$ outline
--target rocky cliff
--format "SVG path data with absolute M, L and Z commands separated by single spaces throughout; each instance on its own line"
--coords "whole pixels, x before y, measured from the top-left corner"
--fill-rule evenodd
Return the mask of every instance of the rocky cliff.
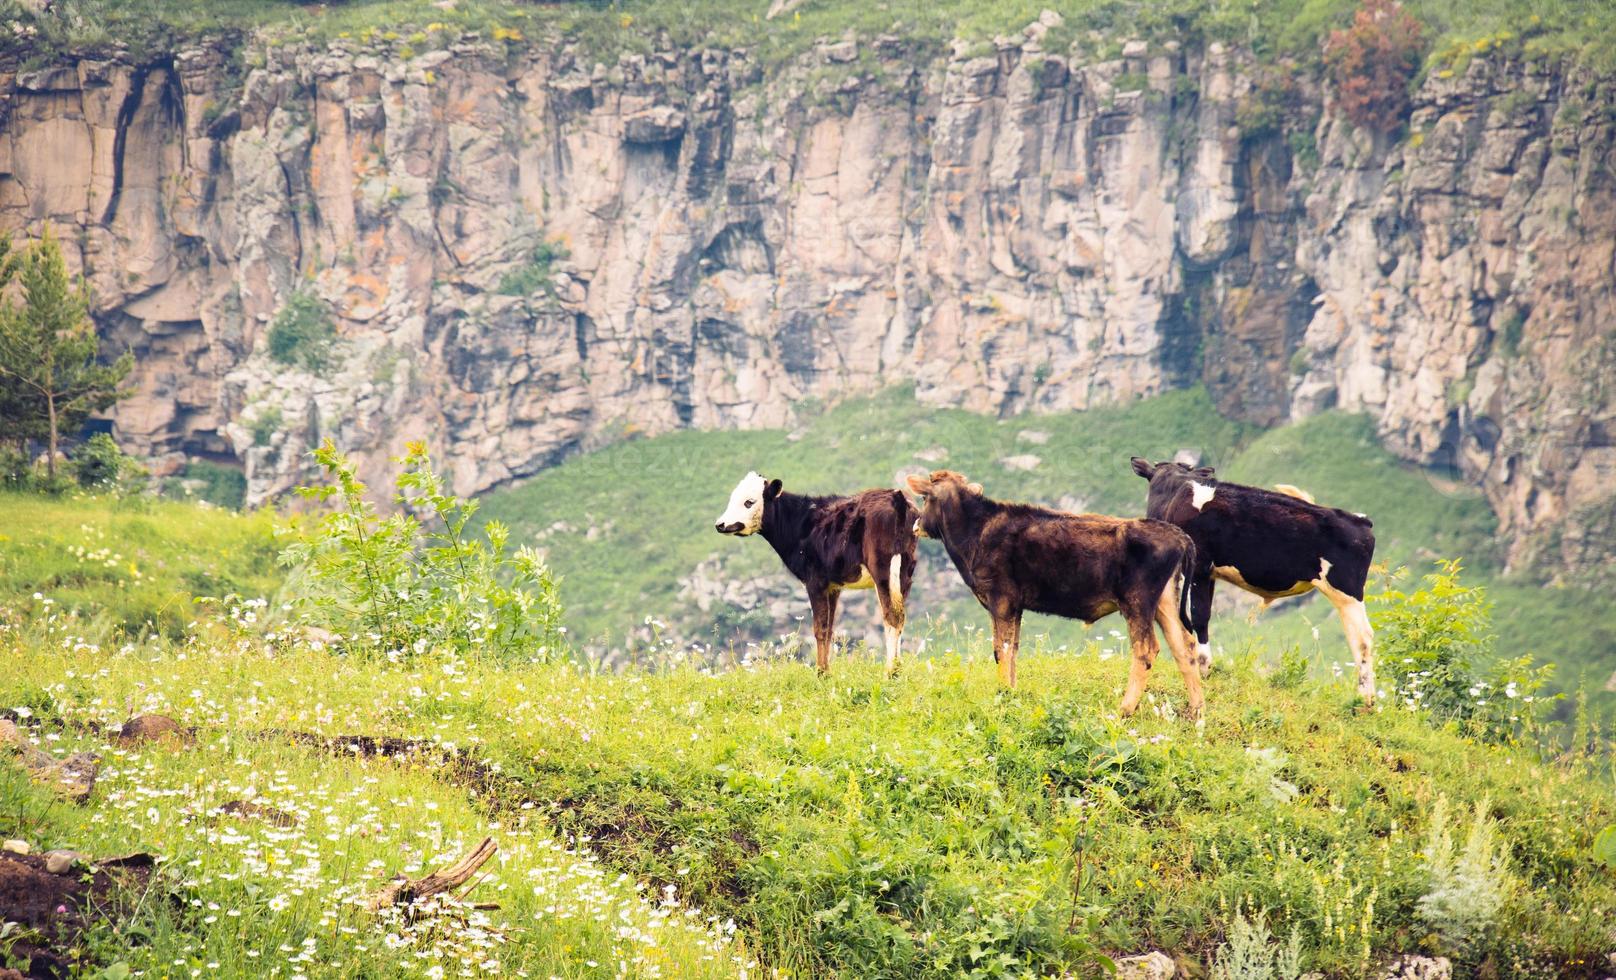
M 374 475 L 406 437 L 428 438 L 467 494 L 534 472 L 570 452 L 637 430 L 789 424 L 794 405 L 911 379 L 920 400 L 999 413 L 1071 410 L 1204 381 L 1226 413 L 1269 425 L 1336 406 L 1371 411 L 1393 450 L 1481 484 L 1501 517 L 1514 561 L 1583 568 L 1607 562 L 1616 462 L 1616 165 L 1612 79 L 1485 55 L 1422 83 L 1408 133 L 1397 142 L 1352 129 L 1304 79 L 1273 125 L 1248 124 L 1256 71 L 1238 51 L 1129 44 L 1111 60 L 1043 48 L 1049 16 L 991 48 L 921 59 L 895 36 L 831 42 L 784 70 L 766 72 L 745 51 L 662 51 L 599 64 L 565 41 L 524 44 L 434 33 L 426 42 L 342 40 L 319 46 L 262 38 L 146 64 L 86 60 L 0 74 L 0 228 L 32 235 L 51 224 L 90 278 L 105 335 L 139 354 L 138 393 L 117 411 L 124 443 L 173 467 L 188 457 L 241 462 L 255 502 L 283 492 L 304 476 L 304 449 L 326 435 L 355 452 Z M 266 337 L 278 311 L 301 289 L 327 303 L 339 337 L 334 366 L 317 373 L 272 359 Z

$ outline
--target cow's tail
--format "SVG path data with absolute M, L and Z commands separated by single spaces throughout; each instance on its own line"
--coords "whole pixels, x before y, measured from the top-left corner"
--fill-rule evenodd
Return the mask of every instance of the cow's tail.
M 1196 560 L 1196 548 L 1192 539 L 1185 535 L 1178 574 L 1180 579 L 1179 617 L 1186 630 L 1194 636 L 1195 630 L 1191 606 L 1192 598 L 1192 584 Z

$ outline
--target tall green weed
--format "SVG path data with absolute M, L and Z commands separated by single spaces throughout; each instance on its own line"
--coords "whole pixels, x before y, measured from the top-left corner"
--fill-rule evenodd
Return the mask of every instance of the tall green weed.
M 561 605 L 554 578 L 537 551 L 525 546 L 507 554 L 508 529 L 495 520 L 484 525 L 480 539 L 466 531 L 478 505 L 447 493 L 423 442 L 409 443 L 396 484 L 396 512 L 384 517 L 367 497 L 368 489 L 357 477 L 354 464 L 329 441 L 311 454 L 333 483 L 296 489 L 304 499 L 333 507 L 311 521 L 294 519 L 278 530 L 288 541 L 280 555 L 281 564 L 295 570 L 292 605 L 302 622 L 330 631 L 341 648 L 402 661 L 434 649 L 504 661 L 549 660 L 561 654 Z
M 1540 735 L 1549 708 L 1560 696 L 1545 693 L 1555 668 L 1553 664 L 1536 664 L 1529 653 L 1512 658 L 1495 656 L 1491 604 L 1483 587 L 1461 582 L 1462 563 L 1456 559 L 1437 562 L 1438 570 L 1423 577 L 1423 587 L 1406 591 L 1388 588 L 1373 597 L 1378 662 L 1394 687 L 1396 700 L 1408 709 L 1429 712 L 1434 718 L 1453 721 L 1487 740 L 1506 742 L 1524 735 Z

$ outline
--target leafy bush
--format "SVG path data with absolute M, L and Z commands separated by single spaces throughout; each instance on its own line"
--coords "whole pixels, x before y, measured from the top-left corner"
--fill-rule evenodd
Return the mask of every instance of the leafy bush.
M 1616 824 L 1612 824 L 1599 832 L 1594 841 L 1593 852 L 1595 860 L 1608 869 L 1616 871 Z
M 328 440 L 312 454 L 335 485 L 297 488 L 303 498 L 322 503 L 335 499 L 338 506 L 309 526 L 297 521 L 280 530 L 291 539 L 280 555 L 281 564 L 300 569 L 306 585 L 294 602 L 304 620 L 336 633 L 344 649 L 383 654 L 392 661 L 438 649 L 508 661 L 549 659 L 559 653 L 561 606 L 555 580 L 536 551 L 523 546 L 507 557 L 508 530 L 497 521 L 486 524 L 483 541 L 469 536 L 466 528 L 478 505 L 447 494 L 423 443 L 409 443 L 396 484 L 399 511 L 383 519 L 366 497 L 367 487 L 357 479 L 354 465 Z M 408 511 L 415 507 L 441 525 L 433 530 Z
M 1506 741 L 1521 733 L 1538 731 L 1550 704 L 1560 696 L 1543 693 L 1554 671 L 1554 664 L 1535 665 L 1530 654 L 1511 659 L 1496 659 L 1491 631 L 1491 604 L 1483 587 L 1462 585 L 1460 560 L 1438 561 L 1438 572 L 1424 576 L 1425 588 L 1407 592 L 1389 588 L 1369 600 L 1379 607 L 1374 616 L 1378 660 L 1393 684 L 1397 699 L 1406 709 L 1427 711 L 1439 719 L 1453 720 L 1491 740 Z
M 1332 31 L 1323 50 L 1341 108 L 1354 124 L 1379 132 L 1395 130 L 1411 108 L 1409 89 L 1421 62 L 1422 26 L 1394 0 L 1363 0 L 1350 28 Z
M 275 434 L 279 432 L 283 424 L 283 416 L 279 407 L 272 406 L 260 410 L 249 424 L 254 447 L 266 447 L 270 445 Z
M 139 490 L 147 471 L 139 462 L 123 452 L 108 433 L 96 433 L 73 453 L 69 464 L 78 485 L 83 489 L 124 493 Z
M 1487 815 L 1487 800 L 1477 802 L 1471 827 L 1462 848 L 1452 839 L 1447 798 L 1439 797 L 1432 811 L 1429 842 L 1426 851 L 1429 862 L 1429 888 L 1417 903 L 1417 915 L 1437 933 L 1449 951 L 1462 954 L 1475 948 L 1496 923 L 1513 886 L 1504 845 L 1498 838 L 1498 823 Z
M 498 294 L 510 296 L 528 296 L 540 292 L 554 297 L 554 287 L 552 277 L 554 262 L 568 258 L 570 252 L 560 243 L 542 242 L 533 249 L 524 263 L 504 274 L 497 288 Z
M 1230 923 L 1228 939 L 1214 955 L 1210 974 L 1211 980 L 1297 980 L 1302 974 L 1301 953 L 1302 941 L 1300 933 L 1294 926 L 1284 946 L 1275 942 L 1261 913 L 1250 919 L 1238 912 Z
M 244 505 L 247 487 L 245 475 L 240 469 L 203 460 L 195 460 L 186 464 L 176 482 L 197 483 L 197 487 L 188 490 L 189 495 L 217 506 L 232 509 L 239 509 Z
M 0 444 L 0 488 L 7 490 L 25 490 L 31 486 L 34 470 L 32 463 L 27 453 L 22 449 L 12 445 Z
M 1258 72 L 1249 91 L 1237 101 L 1235 109 L 1236 124 L 1243 138 L 1253 140 L 1280 133 L 1295 97 L 1294 81 L 1290 74 L 1266 68 Z
M 277 314 L 268 331 L 267 339 L 269 355 L 277 362 L 302 367 L 315 374 L 323 374 L 334 365 L 333 349 L 336 339 L 336 331 L 323 302 L 309 290 L 301 289 L 290 296 Z

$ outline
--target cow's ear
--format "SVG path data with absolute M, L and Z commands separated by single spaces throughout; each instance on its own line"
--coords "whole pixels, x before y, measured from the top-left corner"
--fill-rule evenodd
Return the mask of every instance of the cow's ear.
M 1135 456 L 1131 458 L 1132 468 L 1136 474 L 1148 480 L 1152 478 L 1157 468 L 1144 458 Z
M 781 494 L 783 487 L 782 480 L 778 479 L 774 479 L 766 483 L 763 497 L 765 501 L 774 499 Z
M 923 498 L 930 494 L 932 487 L 932 480 L 924 475 L 912 474 L 906 478 L 906 484 L 911 492 Z
M 1215 477 L 1215 468 L 1208 466 L 1204 466 L 1195 469 L 1192 473 L 1193 476 L 1205 479 L 1210 479 Z
M 983 494 L 983 486 L 979 483 L 973 483 L 975 482 L 967 484 L 966 489 L 970 492 L 979 496 Z

